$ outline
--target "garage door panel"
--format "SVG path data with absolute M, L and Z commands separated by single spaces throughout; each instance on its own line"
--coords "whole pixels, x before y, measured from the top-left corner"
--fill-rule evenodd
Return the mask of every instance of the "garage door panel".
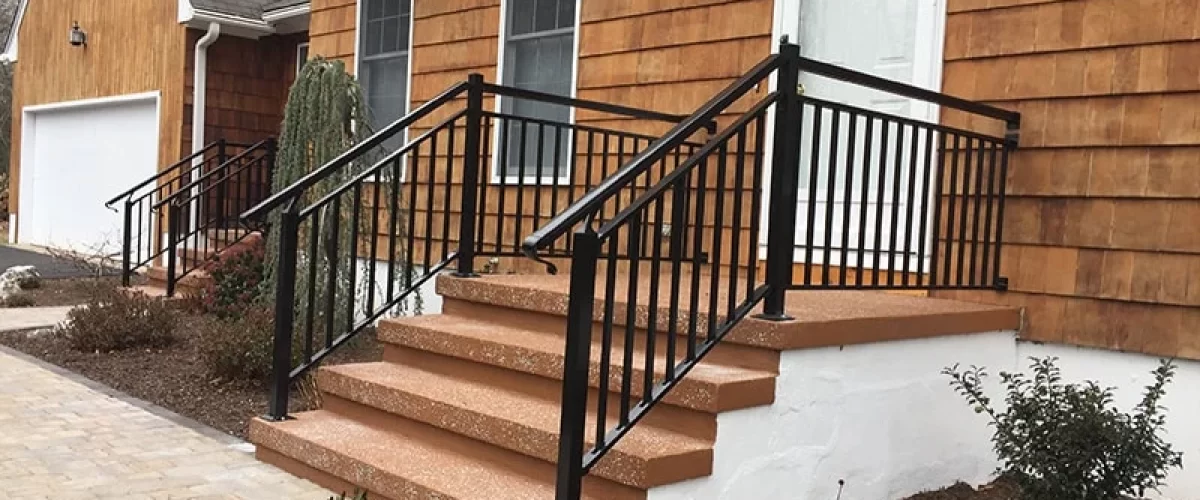
M 119 214 L 105 208 L 104 202 L 138 182 L 153 175 L 157 168 L 158 136 L 157 97 L 105 104 L 57 107 L 30 111 L 24 124 L 20 206 L 18 214 L 18 239 L 22 243 L 93 252 L 103 249 L 111 255 L 120 251 L 121 219 Z

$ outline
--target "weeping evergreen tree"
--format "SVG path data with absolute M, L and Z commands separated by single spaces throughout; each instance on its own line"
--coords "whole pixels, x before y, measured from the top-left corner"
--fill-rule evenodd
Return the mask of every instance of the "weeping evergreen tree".
M 272 193 L 280 192 L 310 172 L 319 168 L 372 134 L 363 90 L 354 77 L 347 73 L 342 62 L 316 57 L 305 63 L 290 91 L 285 111 L 272 179 Z M 313 318 L 315 325 L 324 325 L 324 305 L 329 294 L 333 294 L 338 306 L 334 308 L 336 325 L 346 325 L 348 311 L 344 304 L 351 292 L 358 296 L 357 304 L 365 304 L 365 294 L 377 292 L 373 284 L 367 282 L 366 273 L 357 273 L 357 283 L 350 280 L 349 270 L 358 260 L 353 248 L 363 249 L 363 245 L 352 245 L 354 213 L 353 199 L 349 192 L 342 196 L 338 212 L 329 204 L 302 222 L 299 234 L 296 281 L 296 313 L 298 318 L 307 314 L 308 300 L 305 292 L 311 285 L 315 291 Z M 374 165 L 384 154 L 378 147 L 346 166 L 330 173 L 303 194 L 297 206 L 307 207 L 342 186 L 355 176 Z M 268 240 L 266 265 L 268 296 L 274 297 L 275 276 L 279 260 L 279 234 L 271 230 Z M 370 207 L 359 207 L 364 211 L 359 217 L 359 235 L 370 235 Z M 310 255 L 313 222 L 318 224 L 318 251 Z M 397 247 L 391 262 L 403 262 L 404 249 Z M 332 289 L 326 279 L 334 265 L 338 271 Z M 271 227 L 279 227 L 280 208 L 271 214 Z M 412 269 L 397 269 L 395 277 L 410 276 Z M 403 199 L 398 206 L 386 206 L 388 210 L 405 210 Z M 340 227 L 336 234 L 329 228 Z

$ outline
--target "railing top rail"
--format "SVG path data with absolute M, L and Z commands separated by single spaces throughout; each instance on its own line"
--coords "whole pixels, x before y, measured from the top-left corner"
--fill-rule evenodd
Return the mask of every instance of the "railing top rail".
M 152 210 L 156 210 L 178 198 L 199 184 L 212 177 L 224 167 L 228 165 L 240 162 L 255 152 L 274 142 L 274 138 L 268 138 L 250 146 L 237 155 L 227 160 L 215 168 L 195 179 L 186 185 L 181 187 L 152 206 Z
M 304 218 L 322 206 L 329 203 L 351 189 L 355 185 L 363 182 L 368 178 L 377 173 L 379 169 L 416 147 L 433 135 L 440 131 L 449 124 L 466 115 L 466 110 L 460 110 L 407 143 L 378 161 L 352 178 L 315 201 L 299 212 L 299 217 Z
M 614 174 L 606 179 L 553 219 L 524 240 L 521 251 L 533 259 L 541 248 L 568 232 L 573 227 L 600 209 L 607 200 L 618 193 L 646 169 L 666 156 L 673 149 L 687 142 L 689 137 L 712 122 L 718 115 L 766 78 L 780 66 L 781 58 L 778 54 L 768 57 L 701 107 L 696 113 L 674 127 L 661 138 L 650 145 Z
M 483 92 L 520 99 L 527 99 L 585 109 L 630 117 L 677 123 L 681 122 L 687 119 L 689 115 L 672 114 L 659 112 L 603 102 L 571 97 L 491 83 L 483 83 Z
M 291 185 L 241 214 L 242 219 L 256 218 L 286 202 L 297 197 L 333 172 L 345 166 L 371 149 L 380 145 L 399 131 L 405 129 L 463 93 L 468 89 L 470 83 L 465 81 L 457 84 L 420 106 L 405 116 L 371 135 L 370 137 L 352 147 L 321 167 L 308 173 Z
M 714 151 L 734 135 L 739 130 L 777 101 L 779 96 L 779 92 L 772 92 L 753 106 L 721 132 L 711 138 L 707 143 L 681 164 L 666 175 L 627 206 L 616 214 L 613 218 L 608 220 L 596 231 L 599 239 L 604 240 L 614 231 L 618 229 L 628 220 L 668 189 Z
M 160 179 L 180 167 L 189 163 L 196 158 L 201 156 L 220 145 L 221 141 L 215 141 L 205 146 L 201 149 L 185 157 L 173 164 L 159 171 L 159 172 L 109 200 L 104 204 L 108 208 L 112 208 L 112 205 L 124 198 L 132 195 L 133 193 L 151 183 Z
M 1020 123 L 1020 113 L 922 88 L 805 57 L 799 57 L 799 68 L 801 72 L 814 74 L 886 92 L 900 96 L 920 100 L 1003 121 L 1007 123 Z

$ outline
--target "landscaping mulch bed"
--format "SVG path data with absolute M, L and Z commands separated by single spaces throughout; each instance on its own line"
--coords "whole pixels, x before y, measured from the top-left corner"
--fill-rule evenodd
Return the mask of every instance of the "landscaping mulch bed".
M 902 500 L 1015 500 L 1019 499 L 1017 488 L 1007 480 L 1002 478 L 976 489 L 964 483 L 959 483 L 940 490 L 921 493 Z
M 130 395 L 163 407 L 245 440 L 249 419 L 266 414 L 269 390 L 266 384 L 217 380 L 208 374 L 200 359 L 198 332 L 204 322 L 215 320 L 198 316 L 188 316 L 181 319 L 177 333 L 178 341 L 169 347 L 161 349 L 138 349 L 108 353 L 86 353 L 72 350 L 63 338 L 51 330 L 0 333 L 0 343 L 76 373 Z M 375 340 L 373 331 L 365 331 L 328 360 L 325 364 L 376 361 L 382 358 L 382 346 Z M 291 400 L 292 412 L 307 409 L 311 404 L 294 389 Z
M 20 293 L 32 299 L 32 307 L 47 307 L 77 305 L 84 303 L 99 289 L 106 288 L 114 288 L 120 286 L 120 277 L 102 277 L 43 279 L 39 288 L 25 290 Z

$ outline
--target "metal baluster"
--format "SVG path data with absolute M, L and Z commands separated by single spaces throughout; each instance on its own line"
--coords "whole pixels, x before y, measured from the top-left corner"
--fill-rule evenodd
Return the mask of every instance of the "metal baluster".
M 981 212 L 983 211 L 982 202 L 982 196 L 984 168 L 985 153 L 987 149 L 985 144 L 981 139 L 978 143 L 979 148 L 976 160 L 975 191 L 974 196 L 974 209 L 972 227 L 972 233 L 968 282 L 970 286 L 974 287 L 977 283 L 977 274 L 978 252 L 979 243 L 981 238 L 979 233 Z
M 633 352 L 636 341 L 636 325 L 638 304 L 639 274 L 641 251 L 641 220 L 644 213 L 635 215 L 629 219 L 627 252 L 630 261 L 627 279 L 627 290 L 625 332 L 623 347 L 622 385 L 620 395 L 620 401 L 619 426 L 625 426 L 630 424 L 629 416 L 632 394 L 633 364 L 634 366 Z M 653 378 L 653 373 L 644 373 L 644 377 Z
M 989 275 L 990 251 L 992 231 L 992 222 L 996 171 L 997 153 L 998 145 L 992 144 L 990 149 L 988 179 L 986 201 L 986 206 L 985 225 L 983 233 L 983 245 L 981 264 L 981 277 L 980 284 L 985 285 L 988 283 L 989 277 L 995 279 L 995 274 Z
M 865 132 L 865 140 L 862 163 L 862 174 L 859 208 L 859 221 L 857 238 L 858 242 L 858 253 L 855 286 L 860 289 L 864 285 L 865 263 L 868 250 L 866 243 L 868 238 L 867 227 L 868 223 L 871 177 L 871 169 L 873 157 L 874 127 L 875 117 L 868 115 L 864 117 L 866 125 Z
M 892 194 L 891 221 L 889 234 L 887 287 L 894 286 L 895 271 L 896 267 L 895 261 L 897 237 L 899 223 L 900 199 L 903 165 L 903 147 L 905 143 L 905 125 L 901 122 L 896 122 L 896 129 L 897 134 L 895 143 L 894 170 L 892 182 Z
M 723 143 L 717 149 L 717 174 L 716 187 L 714 195 L 714 216 L 713 220 L 711 262 L 709 288 L 709 295 L 708 327 L 706 333 L 706 339 L 710 342 L 716 340 L 719 302 L 720 281 L 721 269 L 720 271 L 724 226 L 725 183 L 727 172 L 727 166 L 728 152 L 727 145 Z
M 832 231 L 834 219 L 838 157 L 838 148 L 840 140 L 840 111 L 831 107 L 831 133 L 829 149 L 828 172 L 826 184 L 826 193 L 822 261 L 822 286 L 827 287 L 830 283 L 830 263 L 832 251 L 833 236 Z
M 849 252 L 851 227 L 851 211 L 853 199 L 853 184 L 855 177 L 857 134 L 859 115 L 853 112 L 848 112 L 849 124 L 847 150 L 845 165 L 846 173 L 843 190 L 842 213 L 842 231 L 840 264 L 839 285 L 844 288 L 847 283 L 847 275 L 850 270 Z
M 619 240 L 619 235 L 615 232 L 608 241 L 608 251 L 606 265 L 604 313 L 602 319 L 602 342 L 600 348 L 598 405 L 596 427 L 595 450 L 600 450 L 605 445 L 605 435 L 607 431 L 607 399 L 609 398 L 610 384 L 611 353 L 613 344 L 615 313 L 614 309 Z M 576 256 L 582 250 L 576 245 Z
M 820 156 L 820 142 L 822 127 L 823 110 L 820 106 L 814 105 L 812 133 L 812 148 L 810 154 L 809 188 L 807 204 L 805 257 L 804 264 L 804 284 L 811 287 L 814 283 L 812 277 L 813 255 L 815 242 L 816 222 L 816 211 L 818 191 Z
M 919 149 L 919 142 L 920 128 L 914 124 L 912 128 L 912 133 L 909 158 L 907 195 L 905 200 L 906 208 L 904 239 L 904 256 L 902 276 L 904 287 L 909 287 L 913 285 L 909 279 L 911 263 L 913 255 L 912 246 L 915 209 L 915 192 L 917 172 L 917 160 Z

